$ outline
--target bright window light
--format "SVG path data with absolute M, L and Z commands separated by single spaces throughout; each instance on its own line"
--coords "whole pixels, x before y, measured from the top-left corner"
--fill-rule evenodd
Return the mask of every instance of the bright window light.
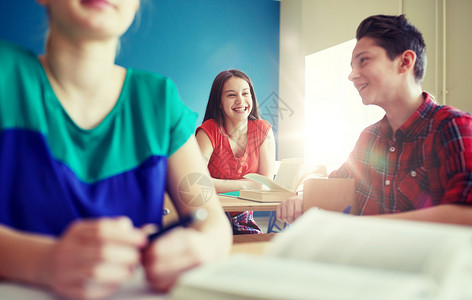
M 356 43 L 355 39 L 315 53 L 305 57 L 305 68 L 306 72 L 305 83 L 305 162 L 327 166 L 328 173 L 340 167 L 352 150 L 362 130 L 369 125 L 381 119 L 385 112 L 377 106 L 364 106 L 360 97 L 352 82 L 347 79 L 351 69 L 350 64 L 352 51 Z

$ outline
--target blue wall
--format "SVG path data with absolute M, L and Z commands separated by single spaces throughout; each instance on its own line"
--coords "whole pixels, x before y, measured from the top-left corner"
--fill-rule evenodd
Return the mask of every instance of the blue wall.
M 142 2 L 141 16 L 123 37 L 121 51 L 116 61 L 123 66 L 142 69 L 159 73 L 169 77 L 177 84 L 183 101 L 193 110 L 199 113 L 198 126 L 204 114 L 212 81 L 219 72 L 226 69 L 236 68 L 246 72 L 253 82 L 263 117 L 272 123 L 277 133 L 277 103 L 279 64 L 279 18 L 280 2 L 271 0 L 148 0 Z M 23 0 L 5 1 L 1 0 L 0 5 L 0 39 L 6 39 L 20 44 L 38 53 L 43 53 L 44 37 L 47 27 L 47 21 L 44 9 L 33 0 Z

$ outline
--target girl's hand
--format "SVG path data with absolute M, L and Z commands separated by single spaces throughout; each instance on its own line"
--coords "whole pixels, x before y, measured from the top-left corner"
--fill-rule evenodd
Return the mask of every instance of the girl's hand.
M 156 290 L 160 292 L 168 292 L 174 285 L 178 278 L 183 272 L 207 262 L 214 260 L 219 255 L 213 255 L 211 249 L 211 242 L 206 239 L 204 234 L 192 228 L 177 228 L 164 235 L 156 240 L 143 251 L 143 265 L 149 284 Z
M 73 223 L 58 241 L 51 251 L 48 276 L 48 283 L 56 293 L 63 297 L 75 299 L 101 299 L 109 296 L 119 288 L 132 274 L 135 267 L 140 262 L 140 250 L 146 242 L 146 236 L 143 231 L 134 228 L 130 220 L 124 216 L 119 218 L 106 218 L 90 221 L 80 221 Z

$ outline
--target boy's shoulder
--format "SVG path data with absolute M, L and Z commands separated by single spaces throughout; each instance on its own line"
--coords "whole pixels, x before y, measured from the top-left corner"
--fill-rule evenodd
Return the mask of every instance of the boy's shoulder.
M 472 115 L 468 112 L 449 105 L 438 105 L 432 118 L 433 119 L 432 128 L 437 127 L 439 132 L 448 132 L 452 129 L 449 128 L 455 128 L 462 127 L 461 132 L 465 128 L 469 127 L 472 132 Z
M 452 106 L 444 105 L 440 106 L 436 114 L 438 117 L 447 118 L 464 118 L 468 119 L 472 118 L 472 115 L 468 112 L 457 108 Z
M 459 118 L 463 118 L 470 119 L 471 115 L 469 112 L 459 109 L 453 106 L 449 105 L 438 104 L 432 95 L 428 93 L 424 93 L 426 96 L 426 101 L 424 105 L 419 109 L 421 114 L 430 115 L 436 120 L 442 120 Z

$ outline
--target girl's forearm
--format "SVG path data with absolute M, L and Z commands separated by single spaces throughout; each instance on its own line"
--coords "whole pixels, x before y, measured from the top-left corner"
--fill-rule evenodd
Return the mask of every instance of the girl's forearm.
M 49 256 L 55 243 L 54 239 L 49 237 L 24 233 L 10 229 L 4 226 L 0 225 L 0 278 L 19 281 L 33 284 L 44 285 L 48 284 L 48 268 L 47 264 L 51 260 Z

